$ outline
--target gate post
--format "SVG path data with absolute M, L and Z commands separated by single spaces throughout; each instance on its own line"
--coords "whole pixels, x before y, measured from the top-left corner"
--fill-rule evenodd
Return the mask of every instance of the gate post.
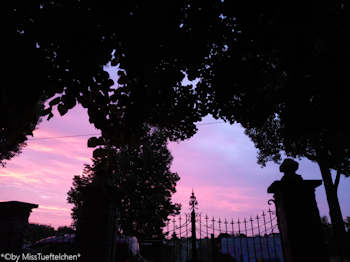
M 192 262 L 196 262 L 197 261 L 197 257 L 196 242 L 196 233 L 195 214 L 194 210 L 192 210 L 191 215 L 191 219 L 192 235 Z
M 191 219 L 192 237 L 192 258 L 191 262 L 197 262 L 197 258 L 196 241 L 196 218 L 195 209 L 198 204 L 198 203 L 194 194 L 193 190 L 192 189 L 192 194 L 190 198 L 190 202 L 189 203 L 192 210 L 191 213 Z
M 298 262 L 317 261 L 324 262 L 329 261 L 325 246 L 323 241 L 323 237 L 319 212 L 315 198 L 315 188 L 322 184 L 322 180 L 303 180 L 301 176 L 294 173 L 298 168 L 298 163 L 291 159 L 285 159 L 281 165 L 280 170 L 284 175 L 280 181 L 274 181 L 268 189 L 268 193 L 273 193 L 274 201 L 276 208 L 276 213 L 278 221 L 278 225 L 282 240 L 285 262 Z
M 85 262 L 95 261 L 108 262 L 115 261 L 116 249 L 116 238 L 117 232 L 116 228 L 117 208 L 117 193 L 114 187 L 113 188 L 105 177 L 97 177 L 95 181 L 87 186 L 82 190 L 83 196 L 83 204 L 78 218 L 76 238 L 79 249 L 82 255 L 80 261 Z

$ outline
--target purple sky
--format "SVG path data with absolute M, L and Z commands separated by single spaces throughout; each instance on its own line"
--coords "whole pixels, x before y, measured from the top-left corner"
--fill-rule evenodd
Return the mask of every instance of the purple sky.
M 256 150 L 248 137 L 244 135 L 243 129 L 238 125 L 231 126 L 217 121 L 217 124 L 205 125 L 198 125 L 199 129 L 198 133 L 189 140 L 178 143 L 170 143 L 169 148 L 173 155 L 174 159 L 171 169 L 182 177 L 177 186 L 177 192 L 173 197 L 173 201 L 182 203 L 184 212 L 188 212 L 188 201 L 193 187 L 197 197 L 200 212 L 217 217 L 235 219 L 257 214 L 268 208 L 267 202 L 272 196 L 265 191 L 273 181 L 281 178 L 278 165 L 270 163 L 265 168 L 261 168 L 256 162 Z M 66 202 L 67 192 L 71 186 L 73 176 L 81 174 L 84 163 L 91 163 L 92 149 L 87 148 L 87 140 L 89 136 L 29 141 L 22 154 L 12 159 L 5 168 L 0 168 L 0 201 L 6 201 L 15 200 L 39 204 L 39 208 L 34 210 L 29 218 L 30 222 L 49 224 L 55 227 L 71 223 L 70 212 L 71 206 Z M 89 124 L 86 111 L 80 107 L 76 107 L 63 117 L 57 115 L 49 121 L 44 120 L 34 133 L 34 140 L 43 137 L 51 137 L 99 133 Z M 350 179 L 342 178 L 339 187 L 339 198 L 344 216 L 350 216 Z M 301 160 L 298 172 L 306 179 L 320 179 L 319 167 L 307 160 Z M 328 215 L 328 210 L 324 190 L 322 186 L 316 189 L 317 200 L 321 215 Z M 213 118 L 207 117 L 201 123 L 214 122 Z

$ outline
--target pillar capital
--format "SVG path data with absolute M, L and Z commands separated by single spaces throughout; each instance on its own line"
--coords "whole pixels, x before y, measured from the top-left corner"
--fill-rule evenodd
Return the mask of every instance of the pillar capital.
M 8 201 L 4 202 L 0 202 L 0 251 L 5 251 L 18 252 L 22 249 L 23 241 L 23 233 L 28 223 L 28 218 L 33 208 L 38 208 L 38 205 L 36 204 L 29 203 L 17 201 Z

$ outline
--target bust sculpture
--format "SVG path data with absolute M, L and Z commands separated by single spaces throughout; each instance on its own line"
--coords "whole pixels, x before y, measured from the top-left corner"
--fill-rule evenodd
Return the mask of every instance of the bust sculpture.
M 296 172 L 298 168 L 299 165 L 298 162 L 297 162 L 292 159 L 286 158 L 280 166 L 280 172 L 284 173 L 284 174 L 281 180 L 283 182 L 293 182 L 302 181 L 303 179 L 301 176 L 301 175 L 296 174 Z

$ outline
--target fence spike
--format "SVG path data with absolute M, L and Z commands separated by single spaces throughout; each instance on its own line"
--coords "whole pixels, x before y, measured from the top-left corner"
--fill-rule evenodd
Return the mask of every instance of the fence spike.
M 250 261 L 250 251 L 248 243 L 248 236 L 247 225 L 247 221 L 245 217 L 244 220 L 244 228 L 246 237 L 245 242 L 246 242 L 246 246 L 248 257 L 248 261 Z
M 206 214 L 205 218 L 206 222 L 206 234 L 207 240 L 206 238 L 207 247 L 209 247 L 209 241 L 208 226 L 208 220 L 209 218 L 207 214 Z M 207 250 L 207 255 L 208 261 L 210 256 L 209 252 L 209 248 L 205 249 Z
M 253 241 L 254 255 L 255 260 L 257 260 L 257 253 L 255 241 L 254 230 L 253 225 L 253 221 L 252 217 L 250 217 L 251 227 L 252 237 Z
M 264 238 L 266 242 L 268 257 L 270 261 L 271 259 L 271 255 L 269 245 L 269 240 L 267 234 L 266 220 L 266 216 L 264 211 L 263 210 L 263 214 L 262 214 L 264 226 L 265 232 Z
M 226 217 L 224 221 L 225 227 L 225 232 L 227 236 L 225 236 L 226 248 L 228 254 L 229 254 L 228 239 L 228 231 L 227 226 L 228 222 L 227 224 L 227 220 Z
M 205 217 L 206 223 L 206 227 L 208 232 L 208 222 L 209 216 L 208 218 L 207 213 Z M 207 232 L 207 236 L 208 238 L 208 234 Z
M 199 229 L 200 236 L 200 240 L 201 238 L 201 212 L 199 215 L 199 225 L 200 231 Z
M 259 245 L 262 258 L 263 256 L 263 249 L 261 233 L 260 228 L 259 219 L 260 219 L 258 214 L 256 218 L 257 220 L 257 224 L 259 239 Z
M 174 236 L 176 236 L 176 221 L 174 216 L 173 218 L 173 227 L 174 233 L 173 231 Z M 175 237 L 173 238 L 175 239 Z
M 214 227 L 215 223 L 215 220 L 213 216 L 212 221 L 212 234 L 215 235 L 215 227 L 214 229 L 215 225 Z
M 181 241 L 181 233 L 182 229 L 181 220 L 181 214 L 179 217 L 179 237 Z
M 234 235 L 234 222 L 232 218 L 231 220 L 231 224 L 230 222 L 231 226 L 231 230 L 232 244 L 233 254 L 232 252 L 233 257 L 233 259 L 236 253 L 237 255 L 235 242 Z
M 277 258 L 276 242 L 275 240 L 274 231 L 272 220 L 272 212 L 269 207 L 269 215 L 271 227 L 271 232 L 273 244 L 273 246 L 275 258 Z
M 201 258 L 201 243 L 202 239 L 201 232 L 202 232 L 201 227 L 201 213 L 199 213 L 199 230 L 200 228 L 199 233 L 199 253 L 198 251 L 199 261 Z
M 185 214 L 186 218 L 186 250 L 187 254 L 186 252 L 187 256 L 186 257 L 190 256 L 189 255 L 189 245 L 188 230 L 188 216 L 189 215 Z
M 169 229 L 169 220 L 167 220 L 167 233 L 168 235 L 167 236 L 169 237 L 169 232 L 170 234 Z
M 243 254 L 242 249 L 242 237 L 240 227 L 241 222 L 240 221 L 238 217 L 237 225 L 238 223 L 238 228 L 239 240 L 239 244 L 240 256 L 240 260 L 241 262 L 243 261 L 243 257 L 242 252 Z

